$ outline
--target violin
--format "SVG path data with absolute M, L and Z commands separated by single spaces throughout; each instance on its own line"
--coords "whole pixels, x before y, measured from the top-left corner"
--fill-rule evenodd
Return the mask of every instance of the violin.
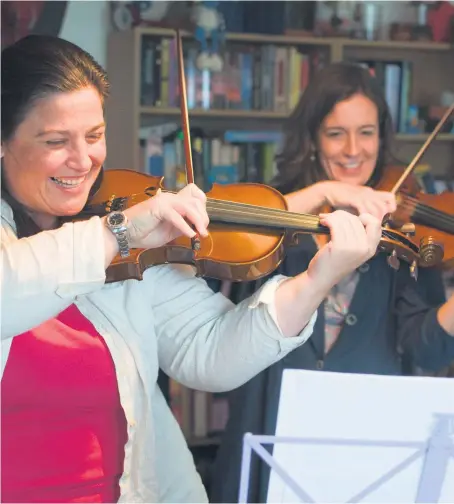
M 225 185 L 214 184 L 207 194 L 207 210 L 210 220 L 207 237 L 180 237 L 159 248 L 144 250 L 133 249 L 127 258 L 116 257 L 106 271 L 106 282 L 120 281 L 132 278 L 140 280 L 148 267 L 161 264 L 189 264 L 194 266 L 198 275 L 222 280 L 239 281 L 249 281 L 258 279 L 274 271 L 282 261 L 287 247 L 296 243 L 301 233 L 328 234 L 330 229 L 320 224 L 318 216 L 288 212 L 285 197 L 273 187 L 252 183 L 238 183 Z M 112 210 L 123 210 L 155 195 L 159 189 L 166 191 L 163 177 L 155 177 L 130 170 L 107 170 L 99 187 L 84 210 L 84 215 L 105 215 Z M 378 252 L 387 252 L 389 265 L 397 270 L 400 258 L 409 263 L 412 276 L 416 278 L 418 265 L 428 266 L 438 264 L 443 255 L 443 248 L 429 238 L 421 242 L 418 248 L 405 232 L 383 228 Z M 177 59 L 180 89 L 180 105 L 186 165 L 187 183 L 194 183 L 183 57 L 180 32 L 176 31 Z
M 448 268 L 454 266 L 454 193 L 447 192 L 437 195 L 424 194 L 412 174 L 417 164 L 436 137 L 454 110 L 454 103 L 452 103 L 416 155 L 403 172 L 399 167 L 388 167 L 384 178 L 376 188 L 393 192 L 396 196 L 397 210 L 391 217 L 389 223 L 395 226 L 410 221 L 415 224 L 412 234 L 420 240 L 429 232 L 431 239 L 443 243 L 445 248 L 444 259 L 441 266 Z
M 114 282 L 132 278 L 141 280 L 146 269 L 151 266 L 161 264 L 189 264 L 195 267 L 198 275 L 222 280 L 239 281 L 251 281 L 266 276 L 277 268 L 283 259 L 288 246 L 297 244 L 299 234 L 329 234 L 329 228 L 320 224 L 319 218 L 313 215 L 288 212 L 285 197 L 273 187 L 252 183 L 236 183 L 223 185 L 215 184 L 207 194 L 207 212 L 210 219 L 207 237 L 197 238 L 195 245 L 192 240 L 183 236 L 169 242 L 166 246 L 149 250 L 133 249 L 127 258 L 116 257 L 106 271 L 106 282 Z M 83 213 L 102 216 L 113 210 L 123 210 L 155 195 L 159 189 L 164 190 L 164 177 L 155 177 L 130 170 L 112 169 L 104 172 L 102 184 Z M 416 278 L 418 265 L 427 266 L 435 265 L 442 259 L 443 248 L 429 239 L 424 239 L 418 248 L 405 233 L 396 230 L 383 228 L 378 252 L 388 253 L 389 265 L 397 270 L 400 258 L 409 263 L 412 275 Z
M 391 226 L 400 227 L 406 223 L 411 222 L 415 224 L 415 229 L 411 234 L 416 243 L 430 235 L 435 242 L 443 243 L 444 249 L 444 256 L 440 265 L 444 268 L 454 268 L 454 192 L 446 192 L 439 194 L 429 194 L 422 192 L 420 187 L 415 177 L 411 174 L 402 185 L 396 196 L 397 204 L 397 211 L 392 215 Z M 386 168 L 385 176 L 376 188 L 380 190 L 390 191 L 403 172 L 403 167 L 391 166 Z

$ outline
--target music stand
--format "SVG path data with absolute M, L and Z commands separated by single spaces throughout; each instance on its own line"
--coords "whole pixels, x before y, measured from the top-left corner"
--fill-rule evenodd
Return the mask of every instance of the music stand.
M 417 450 L 402 462 L 388 471 L 358 493 L 350 498 L 347 502 L 359 502 L 370 493 L 417 460 L 424 456 L 424 462 L 419 481 L 415 502 L 429 502 L 434 503 L 439 501 L 448 464 L 451 456 L 454 460 L 454 443 L 451 438 L 454 433 L 454 414 L 434 413 L 435 425 L 430 438 L 425 442 L 374 441 L 357 439 L 326 439 L 287 437 L 256 435 L 249 433 L 244 434 L 239 495 L 239 503 L 247 503 L 251 455 L 253 450 L 275 472 L 298 497 L 303 502 L 315 503 L 315 501 L 287 472 L 262 445 L 279 443 L 369 446 L 412 448 Z

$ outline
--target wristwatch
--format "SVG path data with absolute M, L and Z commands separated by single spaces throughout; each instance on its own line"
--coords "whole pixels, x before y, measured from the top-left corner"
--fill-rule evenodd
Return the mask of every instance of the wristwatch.
M 127 235 L 127 227 L 128 221 L 126 216 L 123 212 L 119 211 L 113 211 L 108 214 L 106 218 L 106 225 L 112 232 L 115 236 L 117 240 L 119 247 L 121 257 L 128 257 L 130 253 L 129 245 Z

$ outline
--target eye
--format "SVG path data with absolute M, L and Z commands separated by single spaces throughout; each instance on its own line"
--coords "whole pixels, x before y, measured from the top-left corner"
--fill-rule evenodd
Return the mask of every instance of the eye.
M 46 144 L 50 146 L 60 146 L 65 144 L 66 142 L 66 140 L 62 139 L 58 140 L 50 140 L 46 141 Z
M 93 133 L 88 136 L 87 139 L 90 143 L 94 143 L 101 139 L 103 137 L 104 133 L 105 132 L 96 132 L 98 133 Z
M 341 132 L 339 131 L 329 131 L 326 133 L 327 137 L 332 138 L 333 138 L 337 137 L 341 135 Z
M 375 130 L 363 130 L 361 133 L 366 136 L 373 136 L 375 134 Z

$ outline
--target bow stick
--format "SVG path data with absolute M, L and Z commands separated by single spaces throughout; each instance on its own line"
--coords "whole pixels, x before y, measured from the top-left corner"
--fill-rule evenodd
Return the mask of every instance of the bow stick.
M 180 94 L 180 109 L 184 144 L 185 160 L 185 169 L 187 184 L 194 183 L 194 175 L 192 159 L 192 151 L 189 124 L 186 89 L 186 83 L 184 67 L 184 62 L 182 46 L 182 39 L 180 30 L 176 30 L 177 60 Z M 201 246 L 199 237 L 197 233 L 191 240 L 193 252 L 199 250 Z
M 436 137 L 443 126 L 453 111 L 454 109 L 454 102 L 445 113 L 438 123 L 421 148 L 415 156 L 399 179 L 394 186 L 390 192 L 396 194 L 405 180 L 412 172 L 432 142 Z

